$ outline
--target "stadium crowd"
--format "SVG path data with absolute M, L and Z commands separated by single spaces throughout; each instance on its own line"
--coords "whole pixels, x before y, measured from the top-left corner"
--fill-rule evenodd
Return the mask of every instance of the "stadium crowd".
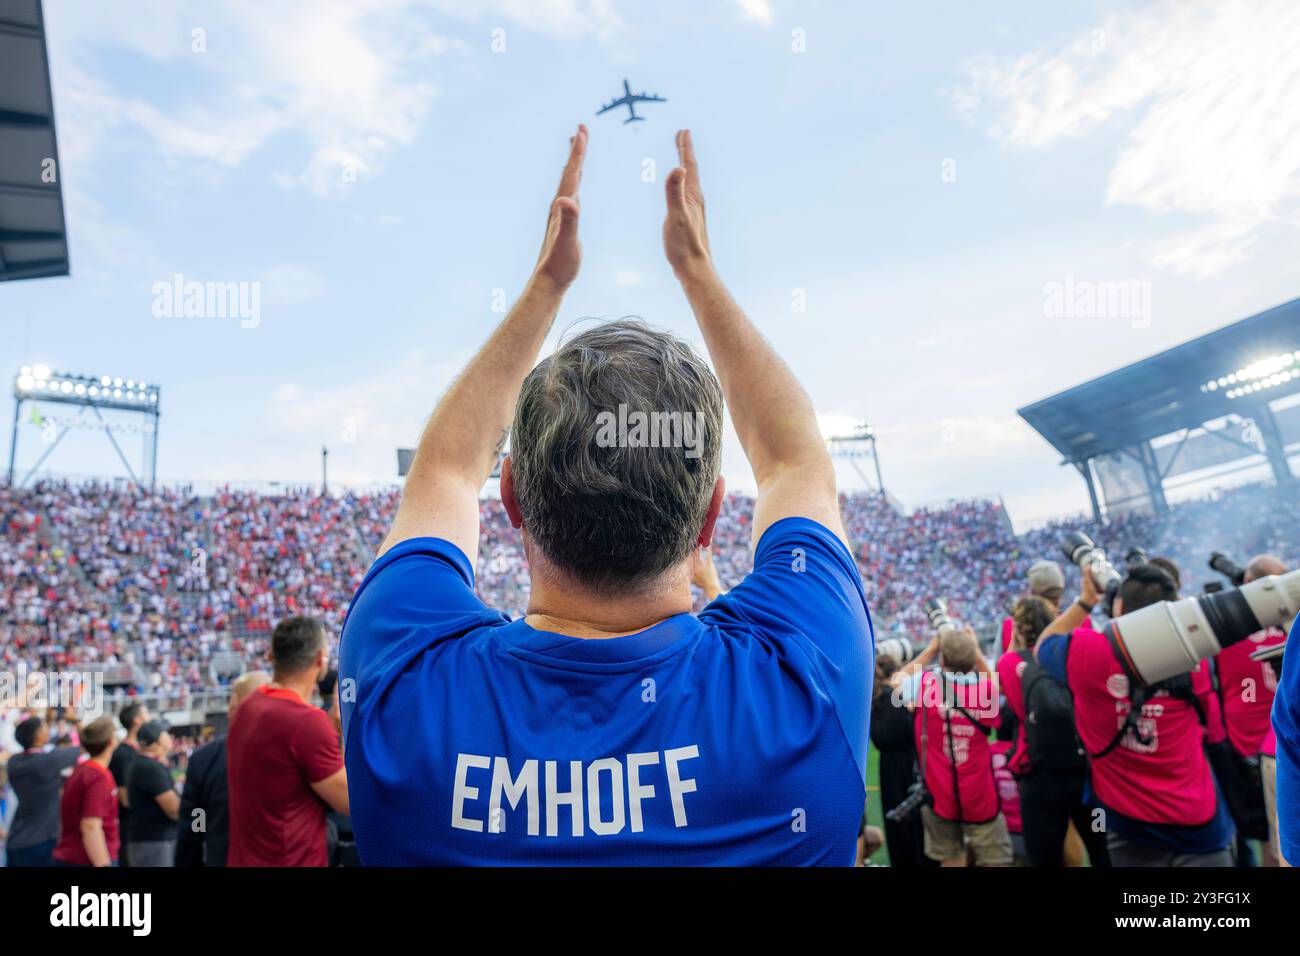
M 316 616 L 337 636 L 349 601 L 392 521 L 400 495 L 398 490 L 325 498 L 307 488 L 271 495 L 225 488 L 204 499 L 185 487 L 146 491 L 120 484 L 46 482 L 23 492 L 0 486 L 0 666 L 45 670 L 81 661 L 133 664 L 131 693 L 183 694 L 222 682 L 207 667 L 215 651 L 239 654 L 249 669 L 262 665 L 274 621 L 294 615 Z M 1164 518 L 1125 513 L 1102 525 L 1081 516 L 1052 521 L 1017 537 L 1000 503 L 985 500 L 959 501 L 902 514 L 882 494 L 842 494 L 841 507 L 878 635 L 902 633 L 919 640 L 928 632 L 923 603 L 933 596 L 945 597 L 953 618 L 984 632 L 999 624 L 1034 560 L 1056 553 L 1064 530 L 1084 530 L 1117 561 L 1134 545 L 1169 557 L 1198 581 L 1215 577 L 1204 565 L 1212 550 L 1235 554 L 1276 553 L 1293 565 L 1300 562 L 1300 543 L 1287 532 L 1300 524 L 1300 505 L 1257 485 L 1175 505 Z M 475 585 L 484 602 L 517 618 L 528 603 L 528 565 L 519 539 L 498 499 L 484 498 L 480 506 L 481 543 Z M 712 557 L 725 591 L 743 579 L 752 566 L 749 538 L 753 498 L 728 494 L 716 528 Z M 1067 586 L 1078 588 L 1079 572 L 1066 563 Z
M 117 692 L 132 700 L 168 702 L 266 667 L 276 622 L 312 620 L 325 639 L 301 695 L 330 714 L 330 684 L 313 684 L 332 664 L 343 615 L 400 502 L 398 490 L 327 498 L 303 488 L 272 496 L 226 488 L 205 499 L 182 487 L 148 492 L 120 485 L 50 482 L 22 491 L 0 486 L 0 668 L 57 671 L 83 662 L 123 666 L 128 677 Z M 1287 568 L 1300 564 L 1300 506 L 1268 488 L 1253 486 L 1175 505 L 1165 516 L 1119 515 L 1104 525 L 1079 518 L 1058 520 L 1017 536 L 998 502 L 974 500 L 900 513 L 880 494 L 841 495 L 841 507 L 879 639 L 901 635 L 929 646 L 931 665 L 943 656 L 923 607 L 930 597 L 943 597 L 957 623 L 1025 637 L 1018 647 L 1030 647 L 1058 606 L 1025 607 L 1026 578 L 1044 557 L 1057 558 L 1059 537 L 1067 530 L 1084 530 L 1116 559 L 1136 545 L 1169 560 L 1184 594 L 1215 577 L 1204 562 L 1214 549 L 1238 555 L 1277 554 Z M 203 745 L 225 744 L 210 728 L 183 727 L 165 736 L 145 706 L 116 701 L 124 725 L 107 745 L 102 723 L 88 736 L 71 713 L 8 707 L 0 718 L 0 750 L 56 753 L 48 767 L 66 771 L 68 755 L 90 746 L 153 751 L 169 772 L 153 778 L 184 791 L 187 769 Z M 1042 808 L 1018 806 L 1027 772 L 1022 707 L 1004 707 L 1002 724 L 979 758 L 1000 771 L 998 814 L 1006 822 L 1013 856 L 987 856 L 987 831 L 967 836 L 972 860 L 1043 863 L 1042 842 L 1025 844 Z M 481 541 L 475 585 L 486 604 L 517 616 L 527 607 L 529 573 L 519 540 L 498 500 L 484 498 L 480 505 Z M 898 723 L 899 709 L 881 706 L 909 669 L 882 657 L 873 727 L 887 811 L 915 785 L 918 746 L 910 716 Z M 711 551 L 722 592 L 740 582 L 750 570 L 749 531 L 754 501 L 732 493 L 725 499 Z M 868 856 L 887 840 L 893 865 L 930 864 L 935 847 L 917 817 L 864 828 L 860 853 Z M 1079 862 L 1086 852 L 1093 865 L 1105 865 L 1104 851 L 1064 817 L 1052 822 L 1050 860 Z M 305 862 L 348 859 L 346 797 L 327 805 L 329 848 L 300 858 Z M 123 807 L 121 833 L 160 834 L 172 855 L 176 817 L 153 813 L 150 828 L 129 825 L 130 811 Z M 1082 575 L 1067 560 L 1054 599 L 1084 590 Z M 217 674 L 209 665 L 219 651 L 242 659 L 239 670 Z M 182 842 L 176 858 L 193 863 L 209 851 Z M 1254 854 L 1244 838 L 1233 847 L 1237 860 Z M 1001 674 L 1017 648 L 1004 640 Z M 144 725 L 152 742 L 144 747 L 133 736 Z M 22 846 L 8 851 L 11 863 L 25 860 Z M 33 737 L 35 717 L 41 719 L 41 744 Z M 120 756 L 116 784 L 127 786 Z M 1267 847 L 1267 832 L 1250 834 Z M 1243 746 L 1259 750 L 1258 735 Z

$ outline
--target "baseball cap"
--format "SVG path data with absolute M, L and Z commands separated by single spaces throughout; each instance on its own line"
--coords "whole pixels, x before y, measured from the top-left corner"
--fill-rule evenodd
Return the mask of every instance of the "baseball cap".
M 159 719 L 153 719 L 142 725 L 137 732 L 137 739 L 142 746 L 149 746 L 157 742 L 163 733 L 170 729 L 166 721 Z
M 1065 582 L 1063 571 L 1057 562 L 1048 560 L 1041 560 L 1034 563 L 1028 571 L 1028 579 L 1031 592 L 1035 594 L 1042 594 L 1051 590 L 1064 590 Z

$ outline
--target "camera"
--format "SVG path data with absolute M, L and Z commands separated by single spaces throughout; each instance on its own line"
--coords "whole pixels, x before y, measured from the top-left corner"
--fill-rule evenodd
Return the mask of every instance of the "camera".
M 1116 656 L 1130 678 L 1145 686 L 1190 671 L 1197 663 L 1267 627 L 1289 628 L 1300 609 L 1300 569 L 1281 575 L 1263 577 L 1233 589 L 1214 592 L 1170 602 L 1159 602 L 1109 621 L 1104 631 Z
M 1118 587 L 1121 576 L 1108 559 L 1104 551 L 1095 544 L 1087 534 L 1077 531 L 1065 533 L 1061 541 L 1061 549 L 1069 561 L 1079 567 L 1080 571 L 1091 575 L 1094 583 L 1099 591 L 1105 593 L 1110 589 Z
M 884 813 L 885 819 L 892 823 L 904 822 L 923 806 L 930 803 L 931 797 L 922 781 L 918 780 L 913 782 L 909 788 L 907 796 L 894 808 Z
M 1239 587 L 1244 583 L 1245 570 L 1239 566 L 1226 555 L 1216 551 L 1211 554 L 1208 564 L 1211 569 L 1228 578 L 1234 586 Z
M 947 613 L 947 604 L 944 598 L 932 598 L 925 603 L 924 609 L 932 629 L 939 633 L 956 629 L 956 626 Z
M 908 638 L 891 638 L 877 641 L 875 645 L 875 653 L 877 660 L 881 657 L 891 657 L 898 665 L 903 665 L 911 661 L 916 653 L 914 644 Z

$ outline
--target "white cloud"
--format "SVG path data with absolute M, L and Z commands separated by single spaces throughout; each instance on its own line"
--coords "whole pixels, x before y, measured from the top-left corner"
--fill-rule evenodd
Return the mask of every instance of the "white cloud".
M 281 265 L 269 270 L 259 277 L 262 287 L 262 303 L 269 305 L 295 305 L 321 298 L 326 291 L 326 282 L 321 276 L 306 268 L 292 265 Z
M 615 278 L 617 285 L 625 287 L 639 285 L 642 281 L 642 277 L 638 271 L 632 269 L 622 268 L 616 271 Z
M 475 22 L 493 21 L 493 27 L 509 24 L 534 32 L 569 38 L 593 35 L 600 40 L 608 39 L 625 25 L 616 11 L 613 0 L 428 0 L 435 11 Z
M 418 349 L 370 378 L 337 383 L 287 381 L 273 389 L 267 410 L 249 441 L 250 458 L 233 477 L 261 477 L 294 473 L 289 459 L 294 449 L 329 446 L 331 478 L 347 482 L 362 482 L 396 473 L 395 448 L 414 446 L 424 422 L 444 391 L 470 358 L 468 351 L 434 357 Z
M 1109 176 L 1104 199 L 1108 206 L 1133 206 L 1159 215 L 1190 214 L 1206 220 L 1204 225 L 1153 244 L 1147 254 L 1154 265 L 1198 276 L 1216 275 L 1248 259 L 1262 229 L 1272 221 L 1300 225 L 1300 57 L 1300 7 L 1289 0 L 1199 0 L 1116 14 L 1054 54 L 1037 52 L 1009 58 L 979 57 L 968 65 L 967 83 L 952 96 L 956 108 L 984 123 L 990 136 L 1021 148 L 1046 148 L 1106 127 L 1127 132 Z
M 274 136 L 289 132 L 305 139 L 306 157 L 302 167 L 277 177 L 282 184 L 302 185 L 323 196 L 345 189 L 345 167 L 361 178 L 376 171 L 392 148 L 412 142 L 435 93 L 431 78 L 433 57 L 450 47 L 408 0 L 282 0 L 273 4 L 236 0 L 192 4 L 180 14 L 170 3 L 139 0 L 128 17 L 97 4 L 60 4 L 50 31 L 62 137 L 70 143 L 71 158 L 85 162 L 108 137 L 119 140 L 138 130 L 146 134 L 164 158 L 234 168 Z M 136 91 L 122 88 L 100 64 L 123 53 L 173 79 Z M 193 49 L 192 31 L 203 30 L 203 51 Z
M 770 26 L 773 21 L 774 13 L 771 0 L 734 0 L 743 18 L 752 20 L 764 26 Z

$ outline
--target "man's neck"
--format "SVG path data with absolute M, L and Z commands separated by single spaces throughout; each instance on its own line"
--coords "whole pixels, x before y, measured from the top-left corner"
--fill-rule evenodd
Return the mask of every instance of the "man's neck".
M 306 703 L 310 701 L 311 693 L 315 685 L 315 679 L 308 673 L 307 675 L 294 675 L 282 677 L 277 677 L 265 686 L 274 689 L 285 689 L 295 692 Z
M 526 623 L 535 629 L 579 638 L 600 639 L 627 636 L 647 629 L 674 615 L 691 612 L 692 602 L 688 576 L 672 574 L 652 588 L 616 597 L 594 594 L 569 577 L 557 574 L 554 570 L 540 567 L 534 561 Z

